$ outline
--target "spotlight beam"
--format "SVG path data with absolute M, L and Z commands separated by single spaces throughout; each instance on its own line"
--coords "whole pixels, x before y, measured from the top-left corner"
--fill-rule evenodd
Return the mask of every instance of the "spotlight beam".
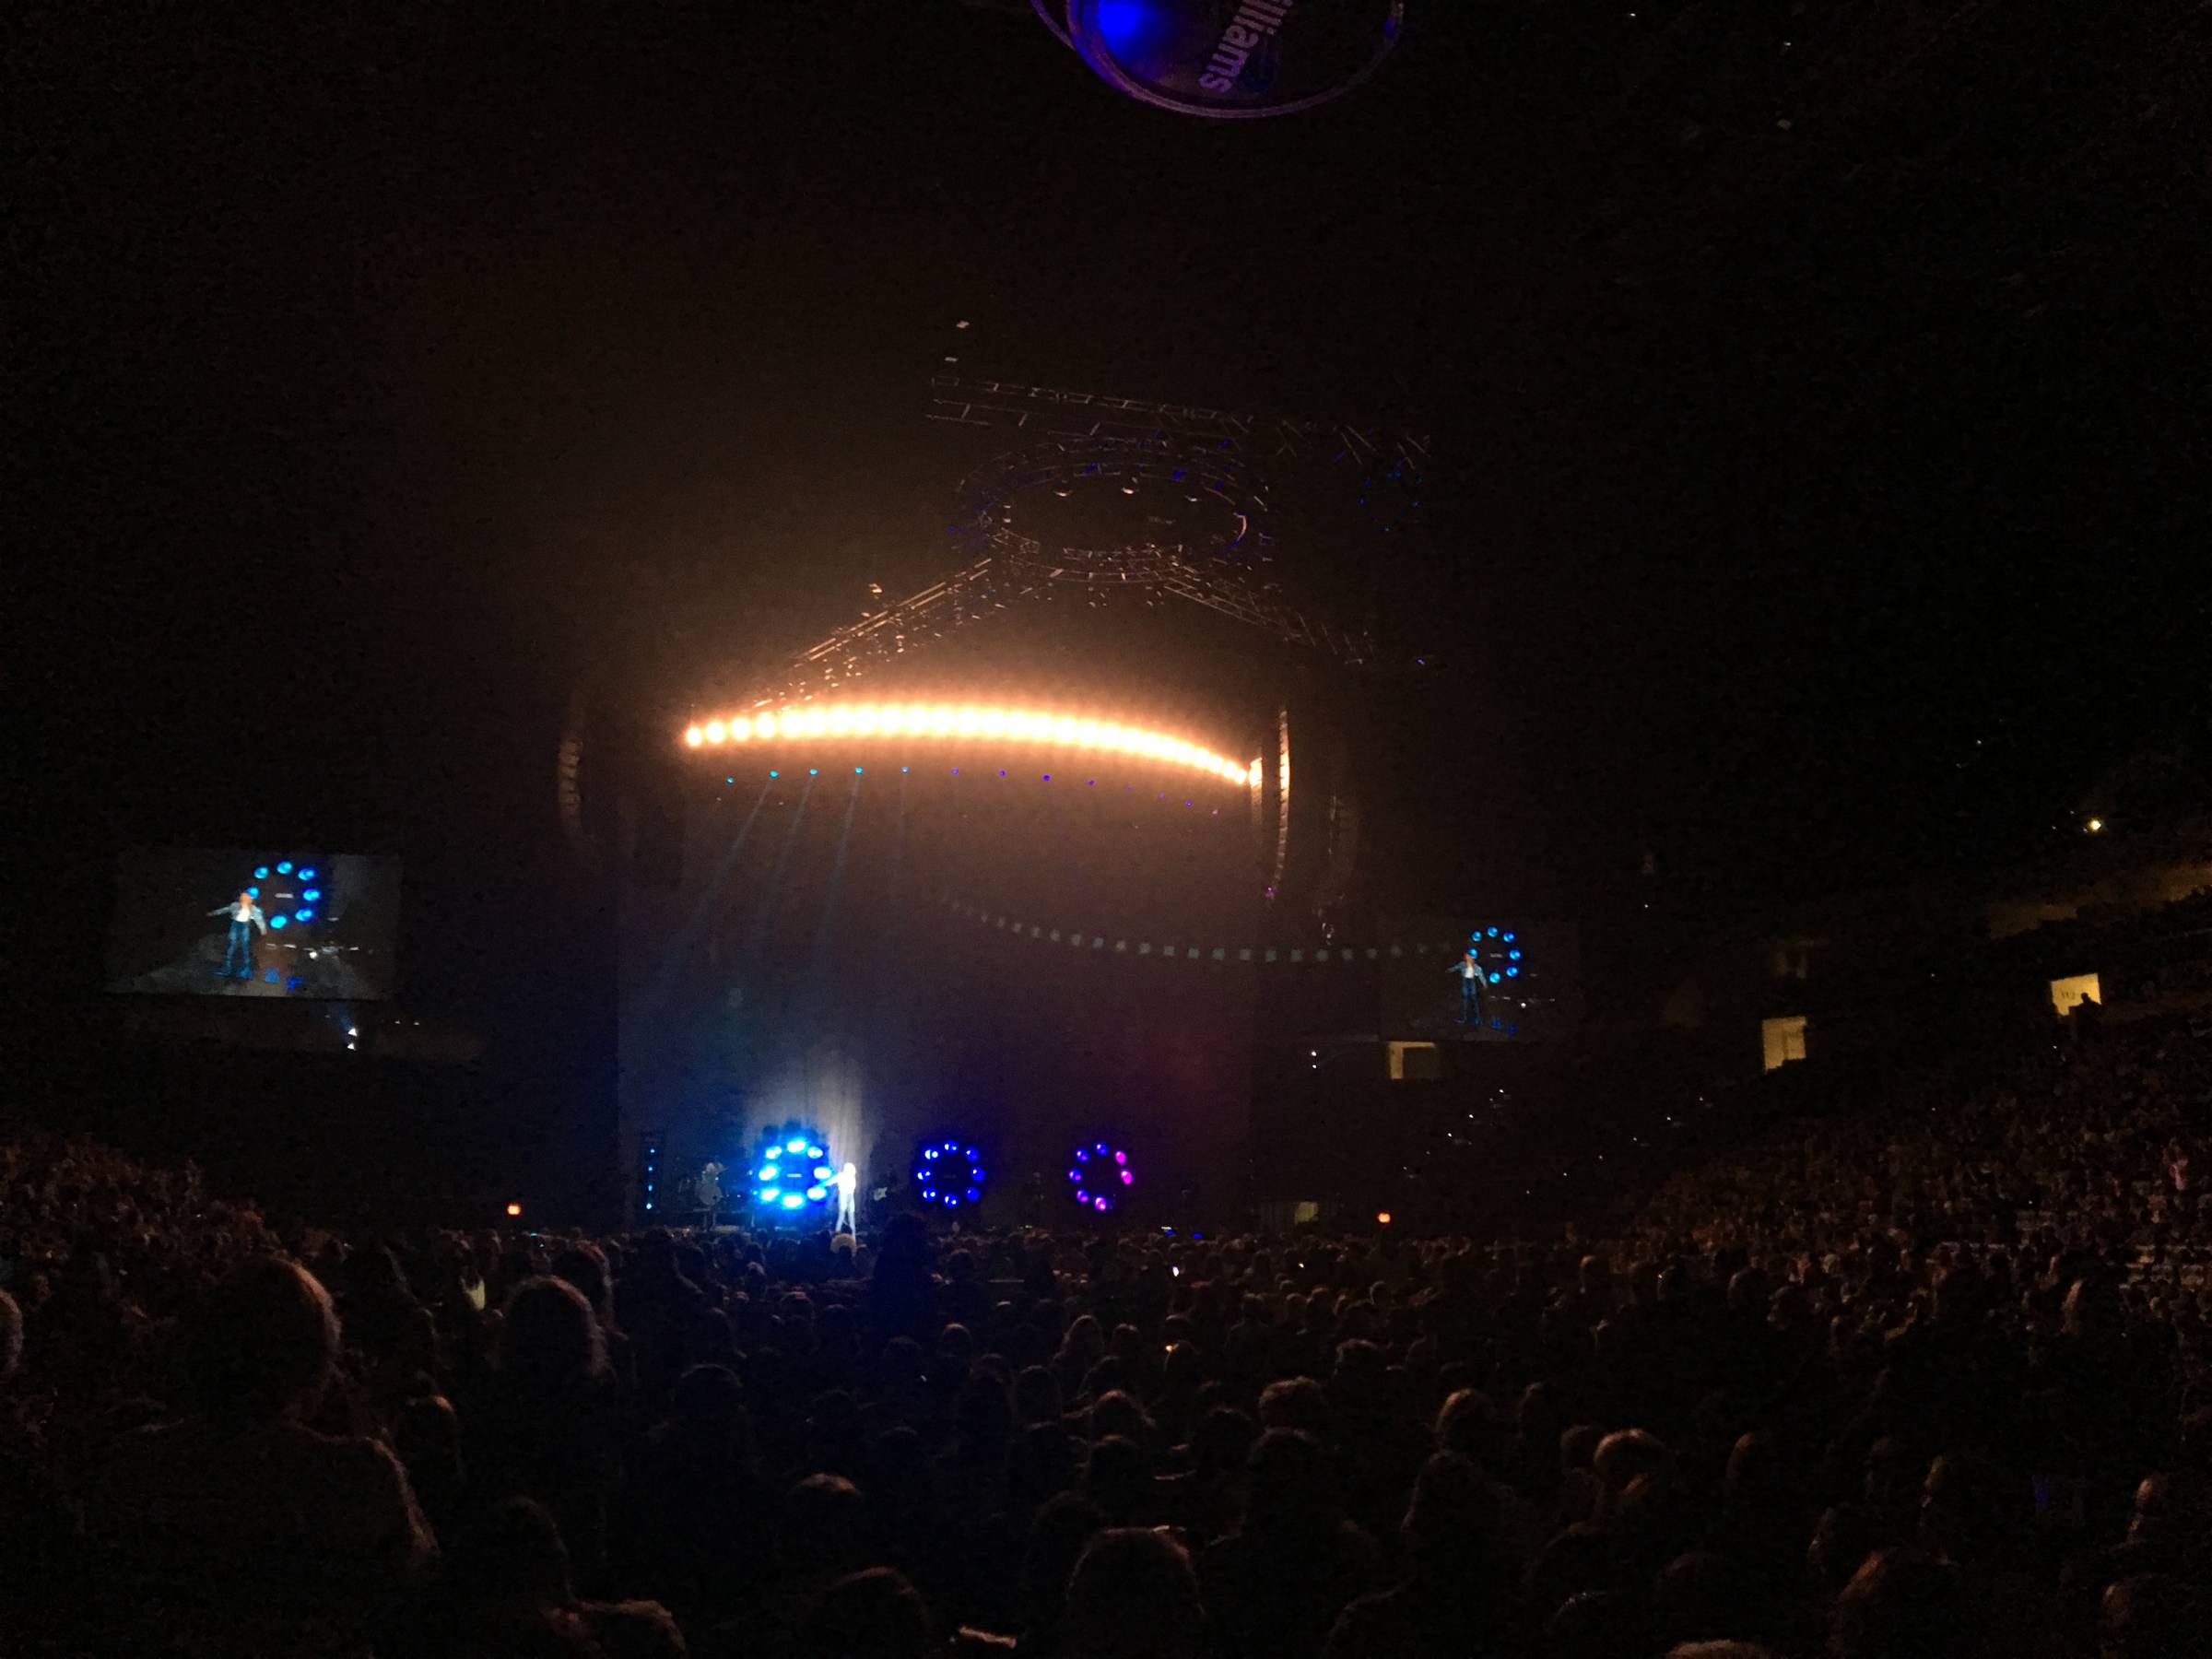
M 706 928 L 720 894 L 736 863 L 767 796 L 770 784 L 765 780 L 736 833 L 724 851 L 709 880 L 703 885 L 686 918 L 669 941 L 649 987 L 640 1003 L 639 1015 L 647 1020 L 655 1019 L 668 1005 L 682 971 Z
M 742 968 L 748 970 L 760 952 L 773 911 L 782 891 L 782 881 L 815 781 L 810 777 L 802 790 L 771 874 L 764 885 L 748 927 L 739 960 Z
M 850 839 L 864 773 L 856 767 L 853 775 L 823 907 L 813 943 L 808 971 L 809 996 L 818 1006 L 827 1006 L 830 974 L 832 932 L 841 896 Z

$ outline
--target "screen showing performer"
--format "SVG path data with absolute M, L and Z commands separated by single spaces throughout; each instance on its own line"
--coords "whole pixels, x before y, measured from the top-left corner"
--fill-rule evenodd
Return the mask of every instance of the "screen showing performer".
M 1378 956 L 1379 1023 L 1387 1039 L 1432 1042 L 1525 1041 L 1564 1035 L 1579 1019 L 1579 959 L 1572 928 L 1552 922 L 1497 916 L 1447 917 L 1398 918 L 1386 928 L 1406 941 Z
M 393 994 L 401 866 L 396 859 L 288 849 L 270 852 L 167 848 L 126 853 L 122 862 L 106 959 L 105 989 L 125 994 L 380 1000 Z

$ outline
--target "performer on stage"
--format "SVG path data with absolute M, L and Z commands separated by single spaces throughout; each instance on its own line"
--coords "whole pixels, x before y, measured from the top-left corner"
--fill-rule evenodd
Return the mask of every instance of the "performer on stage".
M 1460 975 L 1462 998 L 1461 1024 L 1470 1026 L 1479 1026 L 1481 1022 L 1481 1004 L 1484 974 L 1475 948 L 1471 945 L 1447 971 Z
M 839 1199 L 834 1232 L 856 1233 L 855 1216 L 855 1196 L 857 1186 L 857 1171 L 854 1162 L 845 1161 L 834 1180 Z
M 241 890 L 233 901 L 206 912 L 209 916 L 228 916 L 229 920 L 228 942 L 221 977 L 250 981 L 253 975 L 252 938 L 255 929 L 265 935 L 268 932 L 263 914 L 250 891 Z
M 711 1231 L 714 1226 L 717 1213 L 724 1195 L 719 1178 L 724 1168 L 719 1162 L 710 1161 L 703 1167 L 695 1187 L 697 1199 L 704 1216 L 704 1226 Z

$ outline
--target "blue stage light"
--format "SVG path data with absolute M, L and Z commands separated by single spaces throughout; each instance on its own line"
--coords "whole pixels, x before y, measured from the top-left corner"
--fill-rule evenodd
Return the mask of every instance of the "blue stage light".
M 1099 32 L 1116 57 L 1125 57 L 1142 52 L 1161 20 L 1153 6 L 1145 0 L 1100 0 L 1094 15 Z
M 817 1181 L 826 1182 L 834 1179 L 836 1173 L 828 1164 L 818 1164 L 814 1169 L 814 1176 Z
M 769 773 L 769 777 L 772 780 L 780 778 L 780 771 L 776 770 L 771 769 Z
M 258 886 L 253 886 L 245 890 L 250 898 L 256 899 L 260 896 L 260 890 Z
M 269 924 L 272 928 L 280 930 L 287 926 L 288 918 L 286 914 L 279 914 L 270 919 Z
M 1497 926 L 1493 925 L 1486 930 L 1488 936 L 1495 938 L 1499 936 L 1500 930 Z
M 810 777 L 818 776 L 818 768 L 808 768 L 808 774 Z
M 789 1221 L 793 1210 L 811 1211 L 820 1206 L 828 1191 L 818 1183 L 821 1171 L 810 1177 L 808 1172 L 823 1158 L 823 1147 L 811 1143 L 796 1123 L 789 1121 L 762 1131 L 751 1159 L 761 1184 L 755 1189 L 760 1206 L 771 1212 L 774 1222 Z
M 313 908 L 304 907 L 297 912 L 297 918 L 303 922 L 312 920 L 314 913 Z
M 1516 936 L 1515 933 L 1509 931 L 1502 935 L 1505 942 L 1511 944 L 1515 940 Z
M 1522 951 L 1518 947 L 1508 950 L 1507 954 L 1510 960 L 1519 960 L 1523 955 Z
M 275 867 L 277 874 L 288 874 L 294 869 L 291 861 L 279 861 Z
M 1500 982 L 1501 977 L 1500 972 L 1493 970 L 1488 974 L 1488 982 L 1493 984 Z
M 276 970 L 272 968 L 265 972 L 265 982 L 276 984 L 278 981 L 278 973 Z
M 1522 970 L 1516 965 L 1507 967 L 1506 973 L 1508 977 L 1517 977 Z
M 956 1139 L 947 1138 L 934 1144 L 917 1147 L 912 1172 L 915 1185 L 924 1202 L 954 1205 L 959 1202 L 959 1192 L 965 1191 L 971 1203 L 979 1202 L 985 1184 L 984 1171 L 976 1164 L 973 1151 Z
M 253 874 L 256 879 L 266 879 L 270 873 L 268 866 L 260 866 L 255 868 Z
M 310 888 L 303 890 L 302 897 L 309 901 L 313 901 L 320 899 L 320 889 L 315 888 Z
M 312 881 L 316 875 L 316 870 L 312 867 L 303 867 L 298 871 L 299 878 L 302 881 Z
M 853 769 L 855 774 L 859 774 L 863 772 L 864 769 L 862 766 L 856 765 Z

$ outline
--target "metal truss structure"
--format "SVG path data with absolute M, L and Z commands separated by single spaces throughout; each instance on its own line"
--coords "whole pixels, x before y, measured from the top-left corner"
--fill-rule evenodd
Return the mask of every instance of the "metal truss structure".
M 1066 584 L 1144 590 L 1182 598 L 1347 666 L 1372 667 L 1376 653 L 1370 634 L 1344 628 L 1294 603 L 1259 570 L 1272 559 L 1271 496 L 1263 473 L 1271 463 L 1325 467 L 1342 465 L 1421 477 L 1432 466 L 1429 437 L 1375 426 L 1261 415 L 940 373 L 930 381 L 924 418 L 947 424 L 1019 431 L 1029 441 L 971 473 L 959 487 L 950 534 L 962 563 L 942 580 L 818 641 L 793 657 L 752 694 L 754 707 L 802 700 L 834 690 L 959 629 Z M 1146 542 L 1108 548 L 1056 547 L 1014 531 L 1006 522 L 1016 496 L 1093 477 L 1153 480 L 1216 499 L 1232 518 L 1236 531 L 1213 547 Z
M 819 641 L 792 659 L 782 672 L 754 691 L 749 706 L 763 708 L 798 702 L 841 688 L 956 630 L 1039 596 L 1057 579 L 1105 582 L 1110 562 L 1117 572 L 1111 580 L 1178 596 L 1346 665 L 1358 667 L 1371 660 L 1372 641 L 1289 604 L 1270 588 L 1230 571 L 1192 561 L 1180 546 L 1105 550 L 1077 574 L 1046 558 L 1037 542 L 1002 530 L 994 539 L 994 551 L 935 583 Z
M 1429 437 L 1369 426 L 1250 414 L 1156 401 L 1034 386 L 1012 382 L 940 374 L 932 378 L 925 418 L 959 426 L 1016 429 L 1041 438 L 1063 440 L 1112 440 L 1210 445 L 1265 463 L 1277 460 L 1371 465 L 1401 459 L 1424 473 L 1432 465 Z

